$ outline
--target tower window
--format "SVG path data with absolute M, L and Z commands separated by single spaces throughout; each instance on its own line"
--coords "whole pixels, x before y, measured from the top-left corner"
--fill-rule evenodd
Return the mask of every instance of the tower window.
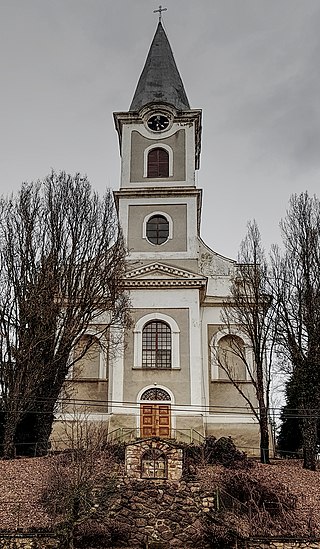
M 169 153 L 165 149 L 161 148 L 154 148 L 149 151 L 148 155 L 147 164 L 147 178 L 164 178 L 169 177 Z
M 147 368 L 171 368 L 171 329 L 165 322 L 159 321 L 151 321 L 145 325 L 142 334 L 142 367 Z
M 155 215 L 150 217 L 146 225 L 146 236 L 149 241 L 153 244 L 160 245 L 167 241 L 169 234 L 169 222 L 165 216 L 159 215 Z

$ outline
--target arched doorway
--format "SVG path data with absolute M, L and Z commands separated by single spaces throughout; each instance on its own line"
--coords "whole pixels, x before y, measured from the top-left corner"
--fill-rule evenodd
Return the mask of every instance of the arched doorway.
M 163 389 L 155 387 L 155 388 L 148 389 L 141 395 L 140 412 L 140 437 L 145 438 L 155 436 L 163 438 L 171 438 L 171 396 Z

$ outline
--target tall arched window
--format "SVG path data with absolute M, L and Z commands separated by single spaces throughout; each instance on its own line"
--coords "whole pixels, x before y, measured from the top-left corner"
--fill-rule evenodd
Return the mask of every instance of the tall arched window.
M 245 348 L 244 341 L 238 335 L 227 334 L 220 338 L 218 345 L 218 351 L 217 355 L 219 366 L 219 378 L 228 380 L 230 377 L 235 380 L 246 380 L 246 367 L 244 362 L 245 356 Z
M 172 361 L 171 358 L 171 350 L 172 346 L 171 341 L 171 329 L 165 322 L 156 320 L 147 323 L 144 327 L 142 333 L 142 368 L 171 368 Z
M 150 150 L 148 154 L 147 165 L 147 178 L 164 178 L 169 177 L 169 153 L 165 149 L 158 147 L 159 148 L 154 148 Z
M 146 225 L 146 236 L 149 241 L 153 244 L 160 245 L 167 241 L 169 236 L 169 223 L 165 216 L 161 215 L 155 215 L 150 217 Z
M 167 350 L 171 350 L 170 355 L 170 362 L 166 367 L 174 369 L 180 369 L 180 330 L 178 325 L 173 318 L 160 312 L 153 312 L 143 316 L 138 320 L 134 328 L 134 361 L 133 368 L 143 368 L 148 367 L 146 357 L 148 349 L 147 346 L 147 338 L 151 339 L 155 337 L 147 334 L 150 329 L 151 333 L 153 329 L 147 326 L 151 323 L 156 322 L 164 324 L 164 328 L 168 335 L 167 340 Z M 159 345 L 159 337 L 158 339 L 158 347 Z

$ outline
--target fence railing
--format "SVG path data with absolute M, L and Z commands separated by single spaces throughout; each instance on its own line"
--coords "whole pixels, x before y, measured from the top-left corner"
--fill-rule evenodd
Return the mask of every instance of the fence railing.
M 170 439 L 174 439 L 178 442 L 192 443 L 197 444 L 202 444 L 206 438 L 200 433 L 196 429 L 189 428 L 191 429 L 171 429 Z M 118 428 L 108 433 L 107 440 L 110 442 L 130 442 L 137 439 L 142 438 L 142 431 L 138 428 Z
M 172 437 L 176 439 L 177 441 L 189 443 L 200 444 L 204 443 L 205 437 L 203 434 L 192 428 L 188 429 L 172 429 Z
M 233 496 L 227 492 L 220 488 L 217 488 L 215 492 L 215 508 L 217 512 L 222 512 L 227 510 L 234 512 L 240 512 L 244 514 L 251 515 L 251 511 L 250 506 L 246 504 L 241 502 Z
M 71 441 L 70 437 L 51 438 L 47 444 L 36 442 L 19 442 L 14 445 L 14 452 L 12 457 L 24 456 L 29 457 L 35 457 L 70 448 Z M 107 442 L 123 442 L 127 443 L 140 438 L 144 438 L 139 428 L 127 428 L 121 427 L 105 433 Z M 178 442 L 193 443 L 200 446 L 206 439 L 205 435 L 194 429 L 190 428 L 188 429 L 171 429 L 170 439 L 174 439 Z M 269 452 L 269 457 L 273 459 L 303 459 L 303 454 L 302 450 L 295 451 L 281 450 L 270 446 L 269 451 L 265 450 L 266 454 Z M 257 446 L 237 446 L 237 449 L 247 454 L 248 457 L 252 457 L 259 458 L 261 454 L 261 448 Z M 2 453 L 4 444 L 0 444 L 0 460 Z M 316 455 L 316 460 L 320 462 L 320 451 Z

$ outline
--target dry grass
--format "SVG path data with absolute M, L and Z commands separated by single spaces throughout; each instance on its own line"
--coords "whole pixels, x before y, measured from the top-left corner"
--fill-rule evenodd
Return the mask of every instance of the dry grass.
M 40 501 L 52 468 L 54 456 L 35 458 L 0 461 L 0 523 L 2 529 L 28 528 L 47 528 L 52 526 L 52 520 L 42 507 Z M 289 530 L 291 535 L 320 537 L 320 471 L 313 472 L 302 469 L 302 463 L 295 460 L 281 460 L 268 465 L 257 463 L 245 473 L 254 479 L 269 487 L 292 494 L 296 499 L 296 508 L 290 512 L 290 520 L 287 525 L 282 520 L 282 531 L 274 531 L 274 534 L 286 534 Z M 204 489 L 213 491 L 217 485 L 223 488 L 226 470 L 223 466 L 207 466 L 198 472 Z M 232 470 L 228 470 L 228 474 L 232 474 Z
M 52 529 L 59 517 L 52 517 L 43 504 L 44 497 L 44 493 L 48 493 L 52 487 L 52 475 L 59 475 L 61 460 L 64 457 L 57 455 L 37 458 L 24 458 L 12 460 L 0 460 L 0 529 L 14 529 L 21 528 L 25 530 L 32 529 Z M 110 470 L 110 460 L 108 455 L 101 454 L 101 459 L 96 459 L 95 465 L 97 478 L 102 472 L 106 475 L 106 471 Z
M 52 526 L 52 521 L 39 503 L 39 502 L 51 468 L 51 457 L 43 458 L 28 458 L 12 460 L 6 460 L 0 461 L 0 519 L 1 529 L 32 528 L 47 528 Z
M 253 467 L 246 471 L 236 470 L 227 470 L 222 466 L 204 467 L 199 473 L 203 487 L 209 491 L 218 486 L 221 490 L 226 490 L 228 478 L 238 477 L 245 479 L 249 477 L 249 491 L 252 486 L 251 482 L 265 489 L 269 506 L 272 512 L 266 512 L 263 506 L 259 511 L 253 503 L 253 514 L 252 518 L 244 516 L 242 520 L 240 511 L 236 519 L 238 531 L 246 535 L 263 535 L 307 537 L 320 537 L 320 470 L 314 472 L 303 469 L 301 461 L 295 460 L 274 461 L 271 465 L 264 465 L 257 462 Z M 242 499 L 239 492 L 239 499 Z M 238 494 L 233 494 L 235 498 Z

